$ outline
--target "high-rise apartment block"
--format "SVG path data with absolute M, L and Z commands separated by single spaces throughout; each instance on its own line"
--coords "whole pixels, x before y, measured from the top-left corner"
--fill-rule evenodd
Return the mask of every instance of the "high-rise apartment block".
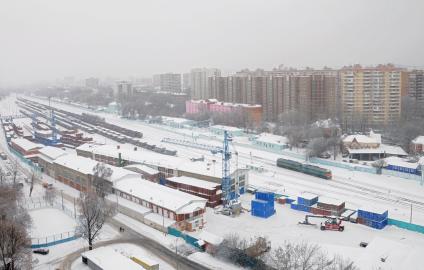
M 403 69 L 397 68 L 392 65 L 380 65 L 376 67 L 364 68 L 359 65 L 340 69 L 340 86 L 343 121 L 348 122 L 357 119 L 364 121 L 373 126 L 382 126 L 399 119 L 401 112 L 401 100 L 402 94 L 406 93 L 405 89 L 407 80 L 407 74 Z
M 408 73 L 408 89 L 407 91 L 409 96 L 421 103 L 424 104 L 424 70 L 413 70 L 409 72 Z
M 192 69 L 190 74 L 191 98 L 194 99 L 206 99 L 210 96 L 208 84 L 208 77 L 216 76 L 220 76 L 221 74 L 220 70 L 212 68 L 208 69 L 209 68 L 195 68 L 197 69 Z
M 176 93 L 182 92 L 181 91 L 181 74 L 170 73 L 166 73 L 164 74 L 160 74 L 159 78 L 160 90 L 165 92 Z

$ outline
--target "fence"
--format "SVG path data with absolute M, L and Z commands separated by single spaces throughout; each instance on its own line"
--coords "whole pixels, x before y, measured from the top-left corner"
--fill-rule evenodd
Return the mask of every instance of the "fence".
M 51 235 L 46 237 L 38 238 L 31 238 L 31 248 L 35 249 L 38 248 L 43 248 L 56 245 L 74 240 L 75 240 L 80 237 L 80 236 L 75 233 L 74 231 L 69 231 L 71 232 L 66 232 L 58 234 Z
M 403 178 L 417 181 L 421 181 L 422 179 L 422 177 L 420 175 L 405 173 L 397 171 L 390 170 L 384 169 L 382 169 L 382 173 L 383 175 L 387 175 L 399 177 Z
M 53 208 L 57 209 L 61 211 L 73 219 L 76 218 L 76 212 L 71 210 L 64 205 L 61 204 L 57 202 L 53 202 L 51 203 L 47 201 L 40 200 L 38 201 L 28 202 L 24 202 L 23 205 L 26 209 L 31 210 L 33 210 L 45 208 Z
M 411 223 L 409 223 L 402 221 L 388 218 L 388 225 L 392 225 L 400 228 L 416 232 L 424 234 L 424 226 Z
M 185 240 L 185 242 L 193 246 L 194 247 L 199 248 L 198 241 L 200 240 L 187 234 L 185 234 L 177 229 L 172 227 L 168 227 L 168 233 L 171 235 L 178 237 L 180 237 Z

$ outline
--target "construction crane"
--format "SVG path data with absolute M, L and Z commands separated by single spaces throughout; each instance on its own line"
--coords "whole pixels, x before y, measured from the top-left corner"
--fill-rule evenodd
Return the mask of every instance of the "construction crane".
M 313 218 L 326 219 L 325 222 L 320 224 L 320 229 L 324 231 L 325 230 L 329 230 L 340 231 L 340 232 L 344 231 L 344 226 L 340 224 L 342 224 L 342 220 L 334 216 L 330 216 L 312 215 L 305 215 L 305 220 L 301 222 L 299 222 L 299 224 L 304 225 L 317 225 L 309 222 L 309 218 Z
M 231 184 L 230 161 L 232 155 L 230 151 L 229 146 L 230 142 L 232 142 L 232 138 L 227 131 L 224 131 L 224 135 L 223 148 L 218 150 L 213 150 L 211 151 L 213 154 L 222 153 L 222 176 L 221 183 L 222 193 L 222 197 L 223 205 L 224 209 L 229 209 L 232 205 L 232 201 L 238 201 L 238 193 L 236 190 L 234 198 L 231 198 Z

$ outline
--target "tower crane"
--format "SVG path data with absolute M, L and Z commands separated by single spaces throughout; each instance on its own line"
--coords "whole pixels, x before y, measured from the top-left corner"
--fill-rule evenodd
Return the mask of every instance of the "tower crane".
M 222 149 L 210 151 L 214 154 L 221 153 L 222 155 L 222 176 L 221 180 L 222 196 L 223 206 L 225 210 L 231 208 L 232 203 L 238 201 L 239 191 L 235 190 L 235 195 L 232 199 L 231 192 L 231 173 L 230 169 L 232 153 L 230 152 L 229 145 L 232 141 L 232 138 L 228 132 L 224 130 L 224 138 L 223 145 Z M 237 184 L 235 188 L 238 189 Z

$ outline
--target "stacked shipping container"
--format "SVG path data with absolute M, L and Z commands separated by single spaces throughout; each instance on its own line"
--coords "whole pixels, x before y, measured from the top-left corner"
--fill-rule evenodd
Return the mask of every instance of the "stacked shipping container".
M 331 215 L 336 216 L 340 216 L 345 210 L 345 202 L 340 201 L 336 199 L 324 197 L 320 197 L 317 203 L 317 207 L 311 209 L 312 214 L 329 216 Z
M 271 216 L 275 213 L 274 202 L 274 193 L 270 192 L 265 192 L 257 191 L 255 194 L 255 199 L 251 201 L 251 212 L 252 216 L 262 217 L 263 218 L 267 218 Z
M 318 202 L 318 196 L 314 194 L 310 193 L 302 193 L 297 199 L 297 203 L 293 203 L 291 204 L 291 208 L 295 210 L 307 212 L 311 212 L 311 206 L 312 206 Z
M 388 211 L 369 210 L 365 210 L 359 209 L 357 213 L 358 216 L 357 221 L 360 224 L 368 226 L 377 229 L 383 229 L 388 223 Z

